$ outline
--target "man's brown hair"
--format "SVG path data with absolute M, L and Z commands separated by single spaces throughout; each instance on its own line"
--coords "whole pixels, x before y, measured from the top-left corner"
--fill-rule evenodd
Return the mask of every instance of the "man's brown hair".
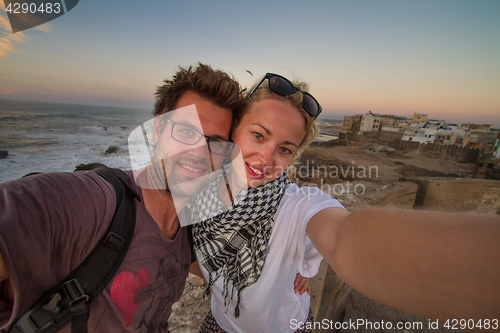
M 222 71 L 213 69 L 208 65 L 198 63 L 196 67 L 190 66 L 187 68 L 179 67 L 178 71 L 171 80 L 166 79 L 163 85 L 158 87 L 156 93 L 156 100 L 154 112 L 154 116 L 170 111 L 175 110 L 178 101 L 185 92 L 190 91 L 194 92 L 217 106 L 228 109 L 232 111 L 234 121 L 242 106 L 242 89 L 240 85 L 233 77 Z

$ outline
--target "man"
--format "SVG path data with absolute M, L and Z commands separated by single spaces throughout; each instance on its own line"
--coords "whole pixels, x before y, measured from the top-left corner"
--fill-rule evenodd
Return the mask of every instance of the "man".
M 127 330 L 145 332 L 167 332 L 172 304 L 180 298 L 192 261 L 187 229 L 180 227 L 171 193 L 180 199 L 181 205 L 210 179 L 209 174 L 222 164 L 224 150 L 217 155 L 213 142 L 226 142 L 229 138 L 233 113 L 239 110 L 241 102 L 241 86 L 226 74 L 199 63 L 196 68 L 180 69 L 171 80 L 166 80 L 156 93 L 154 142 L 155 148 L 150 164 L 139 174 L 128 173 L 134 188 L 142 196 L 142 203 L 136 202 L 136 227 L 130 247 L 117 273 L 103 291 L 90 305 L 88 325 L 89 332 L 122 332 Z M 84 260 L 105 232 L 113 216 L 116 204 L 115 192 L 112 186 L 91 171 L 71 173 L 40 174 L 0 185 L 0 330 L 5 330 L 17 316 L 23 313 L 46 291 L 62 280 Z M 198 118 L 187 117 L 181 112 L 194 104 Z M 194 134 L 198 142 L 181 136 L 181 134 Z M 70 332 L 68 324 L 59 331 Z M 190 185 L 182 186 L 183 181 Z

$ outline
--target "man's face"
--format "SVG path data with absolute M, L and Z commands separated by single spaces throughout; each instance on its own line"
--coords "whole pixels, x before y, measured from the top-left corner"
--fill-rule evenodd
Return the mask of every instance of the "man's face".
M 209 151 L 205 137 L 201 138 L 196 144 L 190 145 L 180 142 L 172 137 L 172 126 L 185 126 L 184 130 L 194 129 L 208 136 L 228 140 L 232 114 L 230 110 L 215 105 L 193 92 L 189 91 L 182 95 L 175 107 L 185 109 L 169 112 L 168 117 L 169 121 L 160 115 L 155 122 L 153 141 L 156 145 L 153 157 L 155 172 L 159 179 L 166 179 L 165 184 L 176 197 L 185 197 L 189 198 L 195 195 L 207 184 L 212 180 L 211 174 L 215 175 L 214 171 L 219 169 L 223 163 L 224 157 L 213 153 Z M 196 110 L 191 107 L 194 103 Z

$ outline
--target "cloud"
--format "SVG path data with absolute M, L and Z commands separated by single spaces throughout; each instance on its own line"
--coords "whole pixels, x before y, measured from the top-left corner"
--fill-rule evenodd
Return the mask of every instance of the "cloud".
M 17 94 L 18 93 L 14 90 L 1 90 L 0 93 L 0 95 L 5 95 L 16 96 Z
M 9 53 L 16 52 L 16 45 L 26 40 L 26 35 L 22 32 L 16 33 L 12 33 L 11 27 L 8 19 L 5 15 L 0 15 L 0 59 L 6 58 Z M 0 7 L 4 7 L 2 3 Z
M 0 14 L 0 60 L 6 58 L 8 54 L 13 52 L 17 52 L 17 46 L 22 43 L 27 41 L 27 37 L 25 33 L 21 32 L 13 33 L 11 27 L 8 17 L 4 15 L 5 7 L 2 0 L 0 2 L 0 11 L 4 8 L 4 13 Z M 47 33 L 51 32 L 51 28 L 50 24 L 46 23 L 34 28 L 40 31 Z
M 52 95 L 33 93 L 11 89 L 3 89 L 5 90 L 0 90 L 0 97 L 3 98 L 10 99 L 8 98 L 23 99 L 40 100 L 44 100 L 44 99 L 49 101 L 52 99 L 53 101 L 54 96 Z

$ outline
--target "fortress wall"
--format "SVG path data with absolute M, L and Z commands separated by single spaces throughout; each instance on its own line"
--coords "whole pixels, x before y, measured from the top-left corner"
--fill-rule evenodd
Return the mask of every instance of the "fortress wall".
M 500 212 L 500 182 L 495 180 L 464 178 L 420 177 L 399 178 L 401 181 L 383 185 L 359 180 L 351 181 L 351 194 L 338 195 L 334 192 L 338 189 L 330 184 L 325 184 L 320 188 L 334 198 L 339 199 L 346 209 L 353 211 L 363 208 L 372 207 L 389 207 L 393 208 L 435 210 L 455 212 L 471 212 L 493 214 Z M 361 189 L 361 185 L 363 189 L 363 195 L 355 195 L 353 189 Z
M 350 181 L 350 193 L 345 192 L 339 195 L 337 185 L 325 184 L 321 187 L 322 191 L 329 194 L 333 198 L 339 200 L 345 208 L 351 212 L 362 208 L 373 207 L 386 207 L 406 209 L 413 209 L 419 186 L 415 182 L 407 181 L 395 182 L 383 185 L 361 180 Z M 362 188 L 362 195 L 356 195 L 356 191 L 360 192 Z M 307 182 L 300 185 L 309 185 Z
M 493 180 L 489 180 L 462 178 L 442 178 L 420 177 L 418 178 L 405 178 L 406 181 L 411 181 L 419 184 L 419 187 L 415 202 L 415 208 L 430 210 L 437 210 L 455 212 L 472 212 L 494 214 L 500 210 L 500 182 Z
M 367 202 L 374 207 L 390 207 L 405 208 L 409 209 L 413 208 L 416 198 L 418 190 L 418 185 L 412 182 L 400 182 L 393 185 L 395 186 L 387 190 L 377 191 L 369 194 L 367 198 Z
M 459 146 L 457 145 L 446 145 L 433 143 L 419 145 L 417 149 L 421 152 L 431 155 L 435 157 L 446 158 L 452 158 L 459 162 L 464 163 L 475 163 L 479 155 L 481 150 L 477 148 Z
M 481 149 L 456 145 L 445 145 L 437 143 L 420 144 L 420 143 L 413 141 L 394 140 L 396 138 L 385 135 L 378 136 L 374 136 L 379 133 L 366 133 L 362 135 L 347 135 L 346 137 L 353 141 L 359 142 L 363 144 L 377 143 L 403 152 L 407 152 L 415 150 L 431 155 L 434 157 L 447 158 L 452 158 L 461 163 L 475 163 L 481 151 Z
M 401 140 L 403 136 L 403 132 L 397 132 L 383 131 L 383 129 L 380 133 L 380 139 L 385 140 L 390 140 L 392 141 L 397 140 Z

